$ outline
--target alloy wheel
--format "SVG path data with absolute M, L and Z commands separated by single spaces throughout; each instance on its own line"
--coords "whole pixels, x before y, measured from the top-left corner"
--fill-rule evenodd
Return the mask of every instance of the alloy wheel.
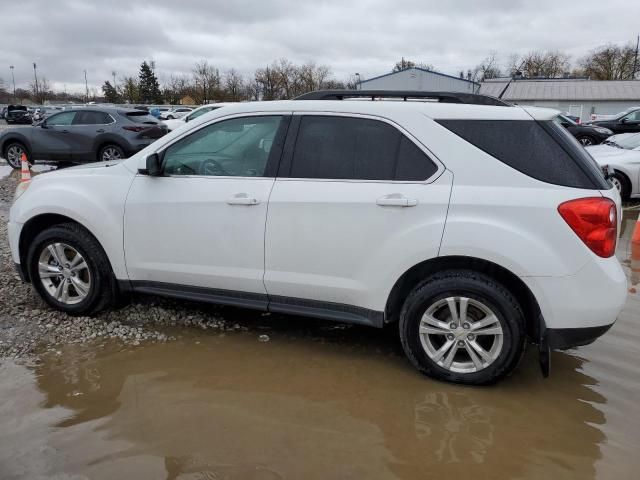
M 614 176 L 609 179 L 611 183 L 618 191 L 622 196 L 623 191 L 623 187 L 622 183 L 620 179 Z
M 584 146 L 590 146 L 594 144 L 594 141 L 589 137 L 583 137 L 578 141 Z
M 53 243 L 48 245 L 41 252 L 38 263 L 38 274 L 41 282 L 48 294 L 60 303 L 72 305 L 82 302 L 90 292 L 91 286 L 91 276 L 88 265 L 83 257 L 76 249 L 65 243 Z
M 122 154 L 119 148 L 115 147 L 106 147 L 102 152 L 102 161 L 107 161 L 118 160 L 122 158 Z
M 8 162 L 12 167 L 16 168 L 21 165 L 22 154 L 26 153 L 23 147 L 16 144 L 11 144 L 7 150 L 6 154 L 6 158 Z
M 501 324 L 497 316 L 487 305 L 476 299 L 465 297 L 449 297 L 437 301 L 427 308 L 420 321 L 419 334 L 421 343 L 428 357 L 440 367 L 455 373 L 473 373 L 484 369 L 494 363 L 502 351 L 504 336 Z

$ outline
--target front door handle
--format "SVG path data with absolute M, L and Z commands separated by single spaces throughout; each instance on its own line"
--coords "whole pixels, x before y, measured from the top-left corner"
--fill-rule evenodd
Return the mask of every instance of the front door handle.
M 226 203 L 230 205 L 244 205 L 251 206 L 260 204 L 260 200 L 256 198 L 250 196 L 246 193 L 239 193 L 232 196 L 227 199 Z
M 61 134 L 62 133 L 66 134 L 70 132 L 67 130 L 61 130 Z
M 376 204 L 380 206 L 389 206 L 408 207 L 412 207 L 418 205 L 418 200 L 416 199 L 408 198 L 401 194 L 390 194 L 377 199 Z
M 100 129 L 96 130 L 96 133 L 103 133 L 106 131 L 103 129 Z

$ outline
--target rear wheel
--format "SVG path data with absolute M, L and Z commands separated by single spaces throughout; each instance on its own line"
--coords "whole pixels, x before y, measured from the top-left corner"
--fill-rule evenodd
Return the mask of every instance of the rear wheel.
M 593 137 L 586 135 L 582 136 L 577 137 L 577 140 L 584 146 L 588 146 L 595 145 L 597 144 L 596 140 Z
M 106 255 L 99 243 L 87 230 L 76 224 L 70 223 L 55 226 L 41 232 L 33 241 L 28 253 L 27 264 L 31 281 L 35 289 L 45 302 L 57 309 L 73 315 L 79 315 L 95 313 L 114 303 L 117 292 L 116 282 Z
M 609 179 L 613 185 L 619 192 L 623 200 L 627 200 L 630 196 L 631 191 L 631 187 L 629 179 L 625 175 L 621 173 L 616 171 Z
M 125 154 L 122 148 L 116 145 L 107 145 L 102 148 L 99 153 L 98 157 L 98 161 L 106 161 L 119 160 L 125 158 Z
M 12 142 L 7 145 L 4 152 L 4 156 L 11 167 L 15 169 L 21 169 L 21 163 L 22 155 L 25 154 L 27 158 L 27 161 L 29 161 L 29 155 L 24 145 L 18 142 Z
M 433 275 L 415 288 L 405 302 L 400 317 L 400 336 L 406 356 L 419 371 L 434 378 L 457 383 L 477 385 L 493 383 L 513 371 L 524 353 L 526 336 L 523 313 L 518 303 L 505 287 L 483 274 L 466 270 L 450 270 Z

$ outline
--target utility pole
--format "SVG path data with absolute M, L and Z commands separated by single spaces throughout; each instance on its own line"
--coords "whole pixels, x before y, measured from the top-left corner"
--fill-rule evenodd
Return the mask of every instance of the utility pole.
M 114 89 L 117 93 L 116 82 L 116 72 L 115 70 L 111 72 L 113 77 L 113 85 Z
M 34 71 L 35 85 L 35 92 L 36 102 L 40 103 L 39 102 L 39 91 L 37 75 L 37 66 L 35 62 L 33 64 Z
M 361 78 L 360 73 L 357 72 L 354 74 L 356 78 L 357 76 L 356 90 L 360 90 L 362 89 L 361 82 Z
M 636 76 L 638 60 L 638 56 L 640 43 L 640 35 L 637 35 L 637 40 L 635 52 L 633 69 L 632 80 L 635 80 Z
M 12 75 L 13 89 L 13 93 L 14 101 L 17 100 L 16 95 L 15 79 L 14 74 L 14 66 L 12 65 L 10 65 L 11 75 Z
M 85 68 L 84 72 L 85 84 L 85 103 L 88 103 L 89 94 L 88 89 L 87 76 L 87 72 Z

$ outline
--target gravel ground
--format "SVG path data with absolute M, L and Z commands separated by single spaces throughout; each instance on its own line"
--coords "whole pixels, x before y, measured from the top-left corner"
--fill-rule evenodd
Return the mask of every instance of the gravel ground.
M 8 244 L 7 231 L 8 211 L 17 182 L 17 175 L 13 174 L 0 180 L 0 358 L 23 357 L 41 349 L 55 350 L 58 345 L 78 343 L 104 338 L 114 338 L 130 345 L 138 345 L 144 342 L 163 342 L 175 339 L 175 329 L 169 327 L 189 327 L 205 330 L 213 329 L 222 332 L 233 330 L 248 330 L 245 326 L 222 319 L 215 307 L 150 297 L 136 297 L 123 308 L 102 313 L 95 317 L 74 317 L 52 310 L 39 298 L 30 285 L 23 284 L 15 271 Z M 1 159 L 0 166 L 7 164 Z

